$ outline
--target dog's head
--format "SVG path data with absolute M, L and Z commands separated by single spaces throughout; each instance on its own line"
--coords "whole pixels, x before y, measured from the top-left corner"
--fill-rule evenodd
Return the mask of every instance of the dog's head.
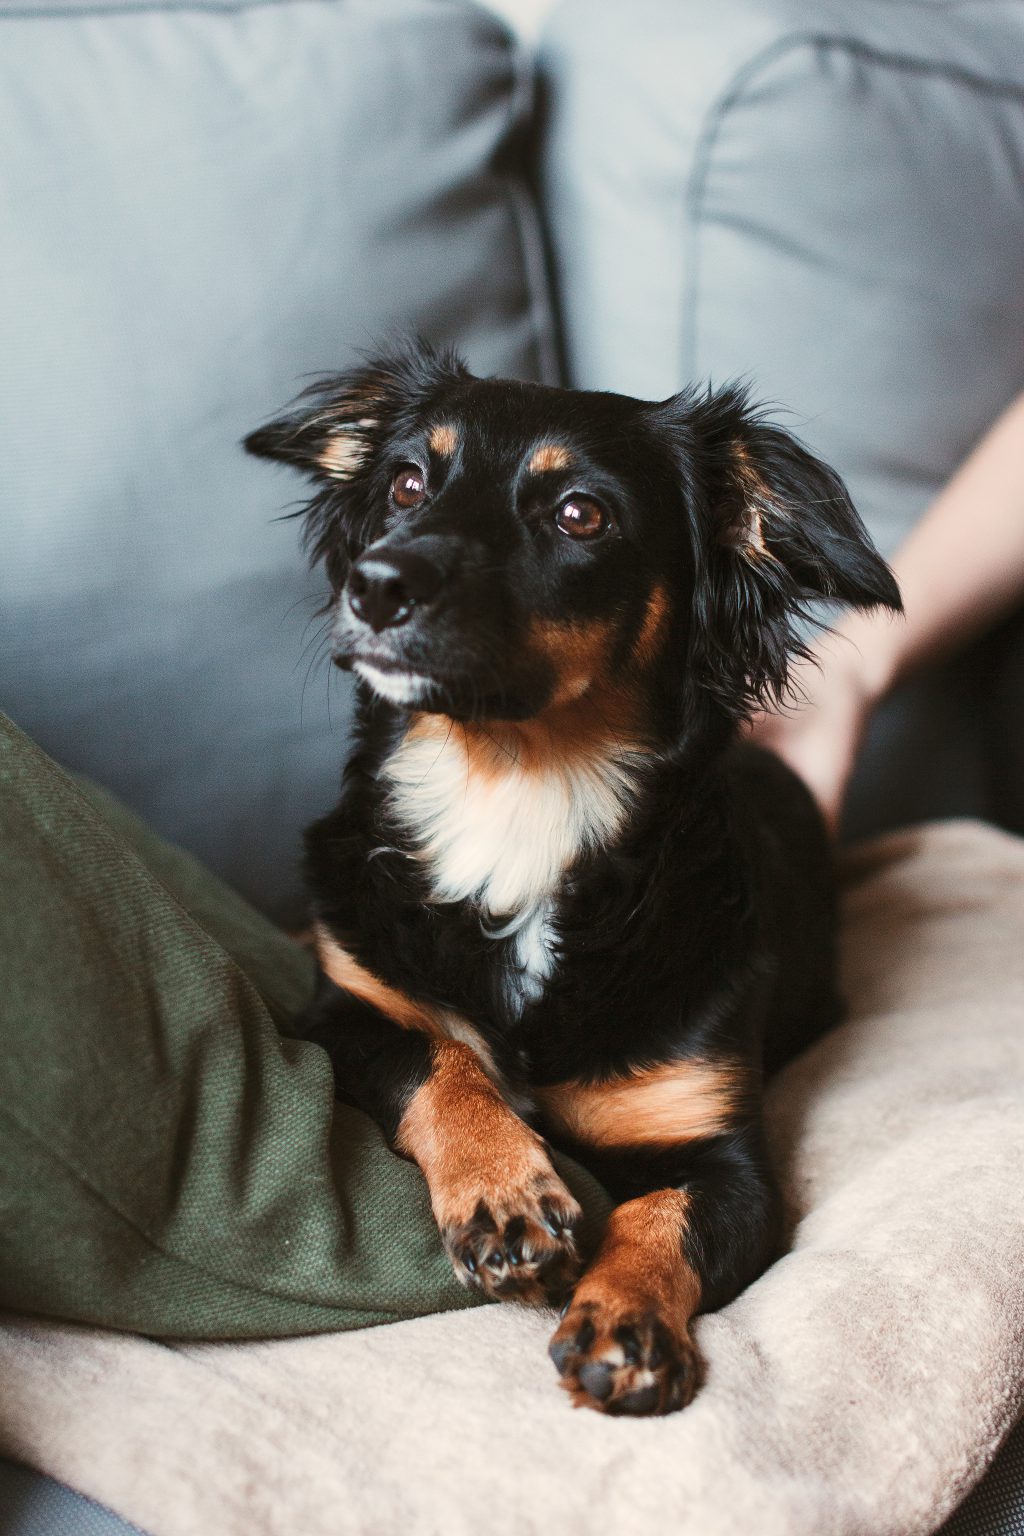
M 802 648 L 798 626 L 808 603 L 820 597 L 861 606 L 899 607 L 899 593 L 835 473 L 749 405 L 742 390 L 688 392 L 661 402 L 473 377 L 456 357 L 421 347 L 324 381 L 303 396 L 294 412 L 247 437 L 248 451 L 294 465 L 318 487 L 306 513 L 309 548 L 325 565 L 332 588 L 334 657 L 392 703 L 466 719 L 525 720 L 599 689 L 644 695 L 665 730 L 680 726 L 679 707 L 736 719 L 785 690 L 789 662 Z

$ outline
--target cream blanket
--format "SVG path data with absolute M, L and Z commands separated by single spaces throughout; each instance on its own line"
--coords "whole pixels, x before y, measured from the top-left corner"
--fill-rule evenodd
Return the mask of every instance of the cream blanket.
M 771 1127 L 795 1225 L 790 1253 L 728 1309 L 698 1323 L 708 1382 L 690 1409 L 662 1421 L 611 1420 L 569 1407 L 544 1352 L 552 1318 L 498 1307 L 433 1317 L 360 1333 L 280 1342 L 176 1347 L 70 1327 L 10 1318 L 0 1338 L 0 1446 L 114 1508 L 155 1536 L 400 1536 L 681 1532 L 710 1536 L 864 1536 L 931 1532 L 980 1475 L 1024 1404 L 1024 843 L 975 824 L 949 824 L 880 839 L 853 855 L 846 889 L 844 961 L 851 1020 L 778 1079 L 771 1092 Z

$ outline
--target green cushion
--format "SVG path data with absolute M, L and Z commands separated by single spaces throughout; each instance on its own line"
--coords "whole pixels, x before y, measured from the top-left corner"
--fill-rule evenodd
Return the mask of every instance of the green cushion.
M 156 1335 L 204 1338 L 282 1335 L 355 1327 L 468 1304 L 442 1253 L 419 1170 L 389 1152 L 376 1128 L 356 1110 L 335 1107 L 329 1064 L 320 1049 L 282 1034 L 311 989 L 310 957 L 187 856 L 162 844 L 112 802 L 78 787 L 0 715 L 0 1022 L 0 1305 Z M 584 1175 L 570 1169 L 569 1178 L 597 1212 L 601 1196 Z

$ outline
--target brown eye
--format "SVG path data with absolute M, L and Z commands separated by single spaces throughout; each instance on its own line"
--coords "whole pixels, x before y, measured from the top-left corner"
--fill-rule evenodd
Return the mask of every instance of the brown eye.
M 555 517 L 556 527 L 571 537 L 583 540 L 595 539 L 607 531 L 611 523 L 609 516 L 598 503 L 587 497 L 575 497 L 566 501 L 559 507 Z
M 425 481 L 420 472 L 413 466 L 405 466 L 394 476 L 391 487 L 391 495 L 394 502 L 399 508 L 410 509 L 422 502 L 426 493 Z

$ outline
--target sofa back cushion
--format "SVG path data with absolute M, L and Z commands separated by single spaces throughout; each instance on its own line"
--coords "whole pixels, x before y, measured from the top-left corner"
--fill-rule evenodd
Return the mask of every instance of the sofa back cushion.
M 571 374 L 581 386 L 666 396 L 693 380 L 750 378 L 756 396 L 787 408 L 786 423 L 843 473 L 876 541 L 890 553 L 988 424 L 1024 383 L 1024 9 L 1014 0 L 953 4 L 888 0 L 722 0 L 714 6 L 680 5 L 677 0 L 560 0 L 549 22 L 543 52 L 547 117 L 543 179 Z M 859 827 L 945 811 L 991 811 L 973 662 L 905 695 L 868 748 L 855 822 Z
M 320 578 L 307 575 L 295 523 L 275 520 L 301 492 L 297 481 L 243 456 L 238 441 L 317 373 L 343 367 L 358 350 L 412 331 L 461 346 L 476 369 L 537 378 L 552 375 L 549 321 L 535 223 L 514 156 L 531 86 L 503 24 L 460 0 L 310 0 L 294 3 L 47 4 L 0 3 L 0 521 L 0 704 L 51 754 L 117 792 L 163 834 L 191 848 L 268 912 L 295 917 L 299 827 L 332 803 L 344 750 L 349 690 L 317 649 Z

